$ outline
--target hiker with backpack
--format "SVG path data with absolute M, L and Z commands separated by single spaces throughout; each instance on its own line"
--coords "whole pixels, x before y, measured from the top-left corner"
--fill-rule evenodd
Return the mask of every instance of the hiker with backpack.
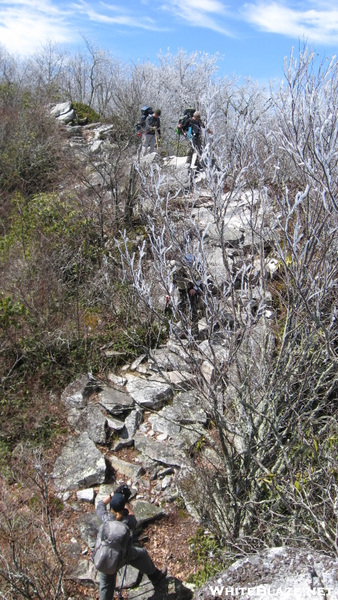
M 160 570 L 156 568 L 146 549 L 133 546 L 131 533 L 136 527 L 137 521 L 128 502 L 131 492 L 127 485 L 122 485 L 111 494 L 99 501 L 96 509 L 96 513 L 102 524 L 99 530 L 93 556 L 93 561 L 100 574 L 100 600 L 113 600 L 114 592 L 116 585 L 116 575 L 118 570 L 125 565 L 130 565 L 147 575 L 153 585 L 157 585 L 167 574 L 166 566 Z M 110 512 L 106 511 L 109 504 Z
M 143 144 L 143 151 L 142 155 L 144 156 L 155 151 L 155 142 L 157 151 L 158 149 L 158 144 L 160 140 L 161 136 L 160 125 L 160 120 L 161 110 L 157 108 L 153 113 L 148 115 L 145 121 L 145 132 Z
M 199 111 L 195 111 L 191 115 L 192 109 L 187 109 L 183 118 L 178 122 L 177 130 L 179 135 L 183 133 L 190 142 L 190 147 L 187 156 L 187 164 L 191 165 L 194 152 L 196 152 L 196 157 L 195 166 L 197 170 L 202 170 L 200 159 L 202 152 L 202 129 L 205 129 L 205 125 L 201 119 L 201 114 Z M 212 134 L 213 132 L 208 129 L 207 132 Z
M 145 135 L 146 119 L 146 118 L 154 112 L 152 108 L 152 107 L 146 105 L 141 108 L 141 117 L 140 121 L 136 125 L 135 130 L 136 136 L 137 138 L 141 138 L 144 133 Z

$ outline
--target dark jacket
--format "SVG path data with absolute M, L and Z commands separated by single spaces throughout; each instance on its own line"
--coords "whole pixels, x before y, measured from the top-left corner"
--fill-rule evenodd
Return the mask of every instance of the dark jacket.
M 103 523 L 107 521 L 112 521 L 116 520 L 116 516 L 112 513 L 108 511 L 106 506 L 101 499 L 101 501 L 99 501 L 97 506 L 96 511 L 97 516 L 100 520 Z M 123 522 L 127 523 L 128 527 L 133 531 L 136 527 L 137 521 L 134 515 L 129 514 L 128 510 L 124 508 L 125 517 L 124 515 Z
M 201 120 L 199 121 L 196 120 L 191 117 L 187 119 L 184 125 L 183 130 L 185 133 L 189 133 L 188 132 L 191 127 L 191 134 L 193 139 L 200 138 L 202 128 L 205 128 L 204 124 Z
M 158 117 L 154 117 L 153 115 L 149 115 L 146 119 L 146 125 L 145 129 L 147 134 L 151 134 L 155 135 L 155 131 L 157 132 L 157 136 L 161 138 L 160 125 L 160 118 Z

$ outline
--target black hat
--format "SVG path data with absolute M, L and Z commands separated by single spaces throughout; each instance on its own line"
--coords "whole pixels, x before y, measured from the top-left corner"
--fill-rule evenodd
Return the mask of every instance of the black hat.
M 110 501 L 110 508 L 115 512 L 119 512 L 123 510 L 124 508 L 126 503 L 126 499 L 124 495 L 120 493 L 114 493 L 114 494 Z

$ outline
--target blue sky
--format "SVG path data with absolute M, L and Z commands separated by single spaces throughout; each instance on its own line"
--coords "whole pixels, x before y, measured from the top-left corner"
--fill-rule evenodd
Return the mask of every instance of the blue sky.
M 93 0 L 20 0 L 6 1 L 0 0 L 0 42 L 10 51 L 26 56 L 32 53 L 49 39 L 73 50 L 83 45 L 82 35 L 95 44 L 108 49 L 122 60 L 144 61 L 148 59 L 155 63 L 157 54 L 169 50 L 174 55 L 180 47 L 190 52 L 198 50 L 213 54 L 217 52 L 223 57 L 219 65 L 221 75 L 250 76 L 261 81 L 282 77 L 283 59 L 289 55 L 291 46 L 298 48 L 299 42 L 305 40 L 321 56 L 331 56 L 336 53 L 338 45 L 338 0 L 309 0 L 303 1 L 289 0 L 117 0 L 113 2 Z

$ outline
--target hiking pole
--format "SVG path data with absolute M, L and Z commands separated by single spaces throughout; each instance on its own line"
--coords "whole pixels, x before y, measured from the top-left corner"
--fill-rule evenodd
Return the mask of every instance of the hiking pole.
M 123 575 L 121 584 L 119 593 L 118 594 L 118 598 L 119 600 L 123 600 L 122 592 L 124 581 L 126 575 L 127 565 L 128 567 L 127 563 L 125 566 Z M 130 543 L 132 543 L 133 539 L 134 531 L 132 531 L 132 534 Z
M 159 147 L 158 146 L 157 131 L 157 128 L 155 128 L 155 139 L 157 151 L 158 151 Z

